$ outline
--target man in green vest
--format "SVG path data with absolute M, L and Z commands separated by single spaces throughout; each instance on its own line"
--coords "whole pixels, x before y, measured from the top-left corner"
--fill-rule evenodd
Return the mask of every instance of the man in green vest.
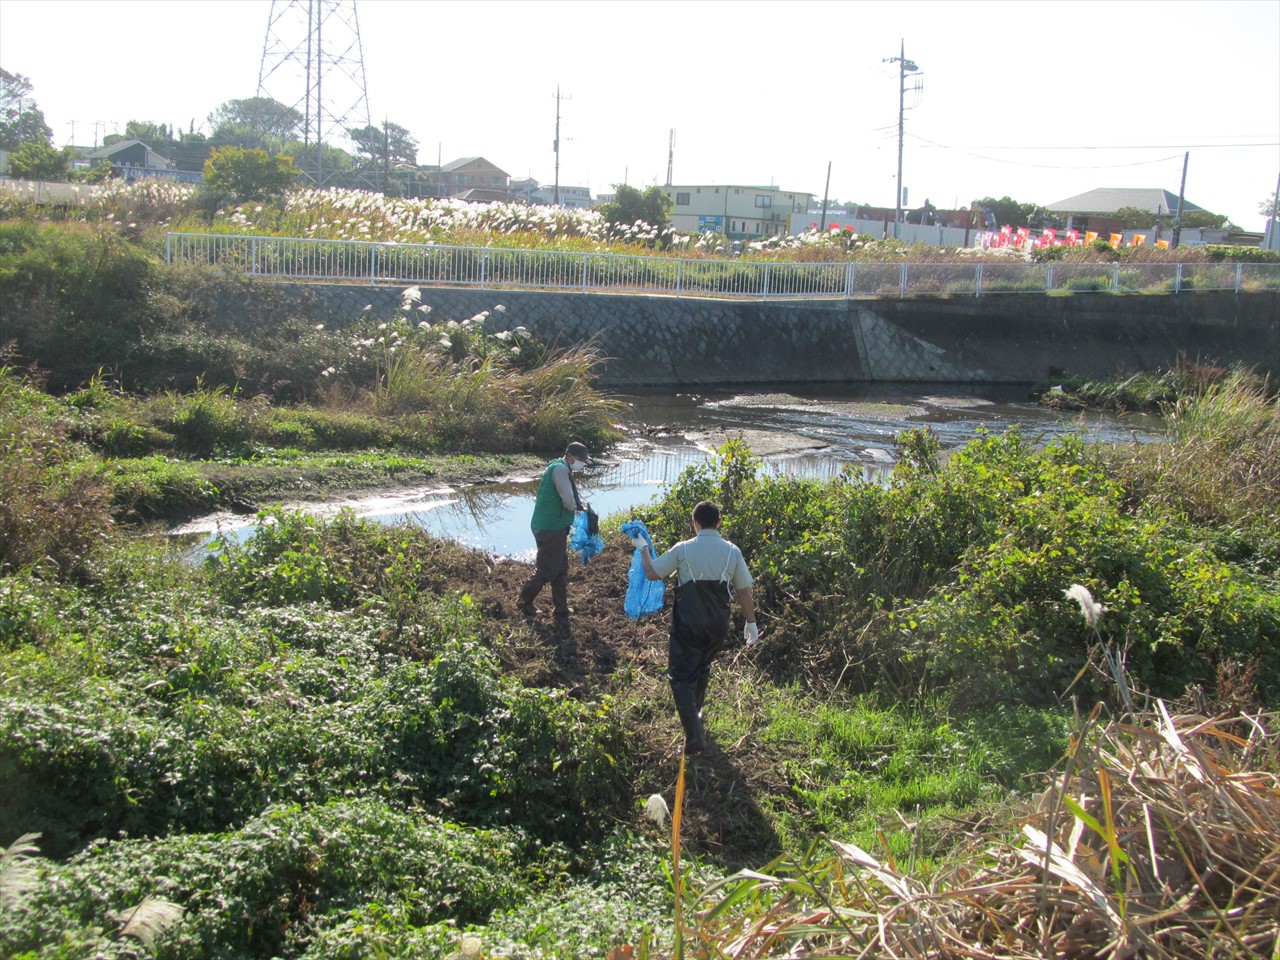
M 523 584 L 518 603 L 518 610 L 526 616 L 535 616 L 537 612 L 534 601 L 544 584 L 550 583 L 555 619 L 566 622 L 570 612 L 568 605 L 568 561 L 567 538 L 575 513 L 584 509 L 573 476 L 590 462 L 588 449 L 582 442 L 574 441 L 567 446 L 563 457 L 550 461 L 545 470 L 538 489 L 531 525 L 537 548 L 534 574 Z

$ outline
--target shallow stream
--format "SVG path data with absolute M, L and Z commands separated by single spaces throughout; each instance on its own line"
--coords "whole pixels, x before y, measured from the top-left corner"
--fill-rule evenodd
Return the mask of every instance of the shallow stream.
M 649 502 L 688 466 L 699 463 L 727 439 L 742 436 L 770 470 L 793 476 L 833 477 L 850 468 L 874 474 L 892 469 L 897 433 L 915 427 L 930 426 L 945 450 L 961 447 L 981 431 L 1001 432 L 1014 424 L 1037 442 L 1065 433 L 1081 433 L 1087 440 L 1115 443 L 1147 440 L 1160 428 L 1155 418 L 1096 414 L 1064 415 L 1027 402 L 1025 391 L 996 388 L 931 392 L 930 387 L 883 387 L 826 391 L 671 393 L 622 396 L 629 439 L 600 459 L 604 462 L 578 476 L 581 495 L 602 517 Z M 434 533 L 496 555 L 532 560 L 535 546 L 528 526 L 539 478 L 531 476 L 461 489 L 414 488 L 333 502 L 288 505 L 326 516 L 346 507 L 363 517 L 389 523 L 411 521 Z M 253 532 L 251 518 L 219 513 L 176 528 L 175 534 L 224 532 L 243 540 Z

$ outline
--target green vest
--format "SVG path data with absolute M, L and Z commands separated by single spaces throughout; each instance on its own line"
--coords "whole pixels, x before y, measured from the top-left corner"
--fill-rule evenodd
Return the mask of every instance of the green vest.
M 558 466 L 566 466 L 562 457 L 550 462 L 546 467 L 538 489 L 531 525 L 532 530 L 562 530 L 571 527 L 575 511 L 565 510 L 553 477 L 553 471 Z

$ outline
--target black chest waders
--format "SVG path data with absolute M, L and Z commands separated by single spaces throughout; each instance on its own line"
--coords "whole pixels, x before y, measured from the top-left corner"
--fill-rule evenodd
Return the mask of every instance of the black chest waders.
M 731 548 L 719 580 L 688 580 L 677 585 L 674 592 L 668 671 L 674 702 L 685 733 L 687 754 L 699 752 L 705 745 L 702 718 L 712 659 L 727 644 L 730 630 L 730 585 L 727 572 L 733 556 Z

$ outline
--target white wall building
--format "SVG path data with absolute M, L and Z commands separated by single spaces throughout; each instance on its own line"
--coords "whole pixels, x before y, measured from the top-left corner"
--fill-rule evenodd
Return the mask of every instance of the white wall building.
M 669 225 L 677 231 L 688 233 L 709 232 L 722 234 L 732 239 L 754 239 L 773 236 L 784 236 L 791 232 L 792 214 L 806 215 L 812 198 L 811 194 L 770 187 L 730 185 L 672 185 L 659 188 L 674 200 Z

